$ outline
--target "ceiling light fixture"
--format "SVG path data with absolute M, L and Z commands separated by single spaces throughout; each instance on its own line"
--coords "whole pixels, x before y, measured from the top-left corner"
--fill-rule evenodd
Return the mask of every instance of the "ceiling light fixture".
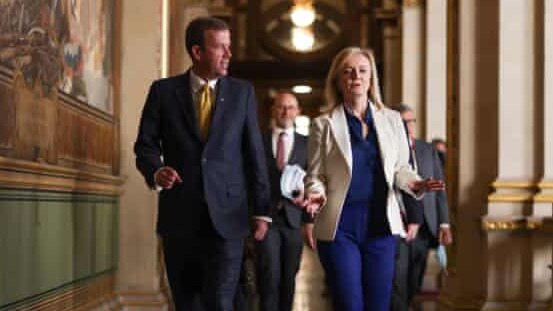
M 295 0 L 295 2 L 291 9 L 290 17 L 294 25 L 298 27 L 306 27 L 311 25 L 315 21 L 316 15 L 312 0 Z
M 297 94 L 307 94 L 312 92 L 312 87 L 311 87 L 307 85 L 297 85 L 292 87 L 292 91 Z
M 311 49 L 314 45 L 314 35 L 312 30 L 308 28 L 304 28 L 294 27 L 292 30 L 292 43 L 295 48 L 299 51 L 307 51 Z

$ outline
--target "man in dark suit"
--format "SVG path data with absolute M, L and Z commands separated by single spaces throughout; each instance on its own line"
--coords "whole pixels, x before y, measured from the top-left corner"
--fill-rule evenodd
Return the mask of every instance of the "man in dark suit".
M 150 188 L 160 189 L 157 230 L 162 240 L 167 273 L 176 311 L 195 310 L 199 300 L 206 311 L 231 311 L 240 271 L 244 241 L 249 229 L 248 204 L 252 204 L 255 217 L 255 238 L 262 239 L 268 227 L 269 203 L 269 185 L 262 140 L 258 128 L 254 88 L 249 83 L 226 76 L 231 53 L 229 27 L 225 22 L 214 18 L 198 18 L 191 22 L 186 31 L 186 48 L 192 59 L 192 67 L 184 74 L 156 81 L 151 85 L 142 114 L 137 140 L 135 144 L 136 164 Z
M 423 221 L 416 237 L 409 245 L 408 283 L 408 302 L 412 301 L 413 296 L 420 292 L 425 272 L 429 249 L 437 247 L 439 244 L 448 245 L 452 242 L 452 236 L 449 224 L 448 208 L 446 192 L 444 190 L 426 193 L 422 200 L 423 210 Z M 415 138 L 415 126 L 416 120 L 413 112 L 411 108 L 405 105 L 400 105 L 397 109 L 401 114 L 402 118 L 407 125 L 409 140 L 415 168 L 420 176 L 424 178 L 431 178 L 439 180 L 443 180 L 442 164 L 435 149 L 428 143 Z
M 264 240 L 257 242 L 257 268 L 258 288 L 260 295 L 260 311 L 288 311 L 292 310 L 295 287 L 295 278 L 299 267 L 303 245 L 301 230 L 302 223 L 308 221 L 306 213 L 291 200 L 284 197 L 281 192 L 280 182 L 282 171 L 285 165 L 298 165 L 305 170 L 307 162 L 307 138 L 295 132 L 294 121 L 300 111 L 296 97 L 292 93 L 281 92 L 276 95 L 272 107 L 272 113 L 274 124 L 272 131 L 264 135 L 265 150 L 271 188 L 271 214 L 272 221 Z
M 407 233 L 405 237 L 399 237 L 396 249 L 393 284 L 390 308 L 391 311 L 407 311 L 409 306 L 408 296 L 409 294 L 407 281 L 409 273 L 409 243 L 414 240 L 417 235 L 420 226 L 423 220 L 423 207 L 422 202 L 401 191 L 401 199 L 400 204 L 402 215 L 402 219 Z M 414 158 L 411 153 L 409 160 L 410 165 L 414 170 Z M 408 133 L 407 124 L 404 122 L 406 133 Z

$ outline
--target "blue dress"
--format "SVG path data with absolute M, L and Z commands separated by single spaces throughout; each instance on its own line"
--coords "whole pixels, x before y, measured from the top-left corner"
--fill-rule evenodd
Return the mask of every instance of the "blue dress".
M 388 189 L 386 182 L 378 144 L 378 139 L 370 109 L 369 108 L 364 120 L 369 129 L 367 137 L 363 138 L 361 121 L 344 108 L 350 136 L 352 155 L 352 176 L 338 225 L 335 240 L 330 242 L 318 241 L 319 256 L 326 273 L 326 279 L 333 297 L 334 309 L 338 311 L 388 311 L 392 286 L 396 237 L 391 235 L 386 213 L 387 209 L 386 205 Z

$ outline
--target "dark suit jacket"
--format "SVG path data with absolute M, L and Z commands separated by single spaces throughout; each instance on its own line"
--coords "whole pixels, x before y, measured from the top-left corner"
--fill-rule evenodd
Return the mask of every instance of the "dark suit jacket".
M 438 235 L 438 230 L 441 223 L 449 223 L 447 197 L 445 191 L 426 192 L 422 199 L 423 207 L 424 223 L 426 224 L 430 232 L 437 241 Z M 433 177 L 435 179 L 444 179 L 441 163 L 437 153 L 430 143 L 419 140 L 415 140 L 415 150 L 418 173 L 423 178 Z
M 264 135 L 264 140 L 266 159 L 268 168 L 271 191 L 270 202 L 271 200 L 271 216 L 274 217 L 277 211 L 277 207 L 280 201 L 284 199 L 283 207 L 285 210 L 285 216 L 288 223 L 292 228 L 300 228 L 303 219 L 304 223 L 309 221 L 309 217 L 303 210 L 296 206 L 289 200 L 284 198 L 281 193 L 280 181 L 281 177 L 281 172 L 278 168 L 272 148 L 272 133 L 270 132 Z M 297 133 L 294 133 L 294 143 L 287 164 L 291 165 L 296 164 L 306 170 L 307 162 L 307 137 Z
M 182 179 L 182 183 L 176 184 L 171 190 L 162 190 L 159 195 L 159 208 L 157 230 L 161 235 L 187 237 L 194 236 L 199 230 L 201 217 L 205 217 L 206 210 L 217 233 L 224 238 L 244 238 L 248 232 L 248 201 L 253 204 L 254 215 L 265 216 L 269 214 L 269 185 L 262 140 L 258 129 L 255 94 L 253 88 L 249 83 L 229 77 L 221 77 L 217 83 L 217 90 L 208 137 L 205 141 L 200 137 L 196 109 L 193 103 L 188 72 L 181 75 L 155 81 L 150 88 L 142 114 L 137 140 L 135 144 L 136 164 L 149 186 L 154 187 L 154 174 L 161 166 L 169 166 L 177 170 Z

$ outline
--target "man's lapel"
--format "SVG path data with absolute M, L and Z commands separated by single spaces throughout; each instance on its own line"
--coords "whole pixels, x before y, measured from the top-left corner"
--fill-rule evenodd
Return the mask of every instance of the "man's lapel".
M 224 118 L 226 109 L 229 105 L 228 95 L 230 94 L 229 87 L 225 77 L 220 77 L 217 83 L 217 92 L 215 100 L 213 104 L 212 116 L 208 135 L 207 142 L 210 136 L 215 132 L 224 128 L 222 125 Z
M 185 123 L 196 138 L 200 140 L 199 128 L 196 109 L 194 105 L 192 94 L 190 87 L 190 72 L 187 72 L 183 77 L 183 78 L 176 90 L 176 96 L 178 103 L 181 108 L 183 112 Z

